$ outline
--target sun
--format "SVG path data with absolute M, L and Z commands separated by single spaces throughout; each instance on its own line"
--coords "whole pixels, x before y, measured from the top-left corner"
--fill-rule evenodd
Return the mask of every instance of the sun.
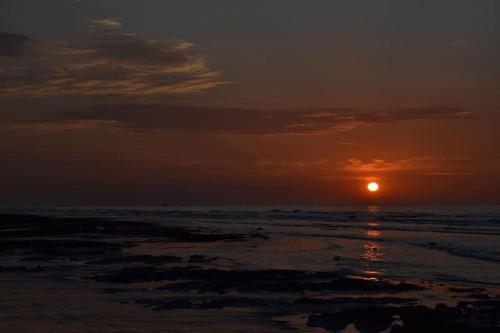
M 379 190 L 379 186 L 378 183 L 374 182 L 372 182 L 368 184 L 367 187 L 370 192 L 377 192 Z

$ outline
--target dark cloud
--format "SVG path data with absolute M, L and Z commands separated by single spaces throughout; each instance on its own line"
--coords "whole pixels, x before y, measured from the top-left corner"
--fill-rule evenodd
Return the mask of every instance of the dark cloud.
M 3 70 L 0 85 L 0 96 L 49 96 L 54 95 L 99 96 L 117 96 L 123 98 L 137 97 L 149 95 L 179 94 L 205 91 L 225 83 L 219 80 L 219 73 L 209 69 L 203 57 L 193 52 L 194 44 L 184 41 L 166 41 L 141 37 L 121 30 L 121 25 L 118 21 L 101 19 L 92 21 L 89 27 L 89 34 L 86 39 L 75 42 L 50 43 L 39 41 L 37 45 L 37 54 L 29 58 L 22 57 L 15 63 L 9 62 Z M 15 35 L 6 35 L 0 39 L 2 53 L 9 55 L 17 55 L 22 53 L 22 45 L 31 39 Z
M 30 38 L 25 36 L 9 33 L 4 32 L 0 32 L 0 55 L 8 57 L 18 57 L 24 54 L 29 48 L 29 47 L 34 41 Z
M 186 106 L 126 104 L 122 105 L 103 105 L 97 106 L 91 111 L 69 112 L 59 113 L 50 121 L 69 125 L 78 122 L 90 122 L 94 124 L 101 122 L 125 129 L 136 130 L 169 130 L 193 132 L 216 134 L 317 134 L 335 131 L 349 130 L 358 127 L 379 123 L 423 119 L 450 119 L 468 117 L 468 113 L 459 108 L 444 107 L 440 108 L 404 109 L 388 111 L 363 111 L 352 109 L 334 109 L 282 111 L 240 109 L 228 109 Z

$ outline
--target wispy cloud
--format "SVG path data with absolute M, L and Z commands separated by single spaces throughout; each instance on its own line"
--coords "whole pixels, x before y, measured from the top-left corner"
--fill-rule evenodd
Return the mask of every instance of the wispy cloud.
M 94 19 L 90 20 L 89 26 L 89 30 L 92 31 L 100 28 L 111 29 L 115 29 L 122 28 L 123 24 L 119 21 L 114 19 L 105 18 L 103 19 Z
M 220 79 L 220 73 L 209 69 L 203 56 L 194 52 L 194 44 L 186 41 L 168 41 L 145 38 L 123 31 L 121 22 L 108 19 L 91 20 L 89 27 L 91 31 L 87 39 L 76 42 L 51 43 L 33 40 L 27 37 L 4 33 L 0 34 L 0 55 L 15 57 L 15 62 L 10 59 L 0 76 L 0 96 L 41 96 L 60 95 L 135 97 L 149 95 L 180 94 L 202 92 L 226 83 Z M 25 52 L 24 47 L 28 42 L 36 47 L 36 52 Z M 6 58 L 0 57 L 0 67 L 7 64 Z
M 91 121 L 96 124 L 100 122 L 112 123 L 114 128 L 139 131 L 179 131 L 223 135 L 266 135 L 295 134 L 312 135 L 351 130 L 360 126 L 368 126 L 380 123 L 425 119 L 454 119 L 468 117 L 468 113 L 459 108 L 438 108 L 406 109 L 382 111 L 365 111 L 350 109 L 290 110 L 231 109 L 187 106 L 180 106 L 153 104 L 109 104 L 96 106 L 91 110 L 60 112 L 43 120 L 37 119 L 32 125 L 52 123 L 68 124 Z
M 433 156 L 426 156 L 422 157 L 416 157 L 405 159 L 387 160 L 381 159 L 377 159 L 366 161 L 354 158 L 338 163 L 338 167 L 344 171 L 362 174 L 379 174 L 389 172 L 401 172 L 408 171 L 413 172 L 417 171 L 422 174 L 431 175 L 477 175 L 491 172 L 499 166 L 499 161 L 495 159 L 493 160 L 478 159 L 466 157 L 454 156 L 443 156 L 439 157 Z

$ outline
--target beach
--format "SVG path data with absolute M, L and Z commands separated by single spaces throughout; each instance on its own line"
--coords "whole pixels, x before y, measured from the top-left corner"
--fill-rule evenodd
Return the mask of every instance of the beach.
M 40 208 L 3 209 L 0 218 L 0 288 L 2 292 L 0 319 L 0 331 L 6 332 L 394 332 L 500 332 L 500 210 L 498 206 L 445 207 L 390 207 L 368 206 L 346 207 L 247 207 L 158 207 Z

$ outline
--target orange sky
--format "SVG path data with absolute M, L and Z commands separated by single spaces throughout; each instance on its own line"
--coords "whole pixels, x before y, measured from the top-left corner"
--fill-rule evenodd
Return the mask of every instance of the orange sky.
M 286 7 L 258 2 L 237 6 L 226 1 L 203 8 L 203 19 L 195 20 L 202 8 L 192 8 L 180 2 L 122 5 L 117 1 L 64 3 L 58 0 L 45 5 L 32 1 L 32 6 L 11 2 L 0 5 L 0 149 L 0 200 L 6 204 L 287 204 L 369 204 L 500 203 L 500 113 L 500 47 L 499 3 L 487 0 L 482 7 L 463 1 L 423 2 L 421 7 L 410 4 L 352 5 L 334 1 L 321 1 L 315 6 L 291 0 Z M 379 193 L 367 193 L 366 184 L 374 179 L 382 185 Z M 157 16 L 162 10 L 168 18 Z M 32 19 L 36 8 L 38 20 Z

